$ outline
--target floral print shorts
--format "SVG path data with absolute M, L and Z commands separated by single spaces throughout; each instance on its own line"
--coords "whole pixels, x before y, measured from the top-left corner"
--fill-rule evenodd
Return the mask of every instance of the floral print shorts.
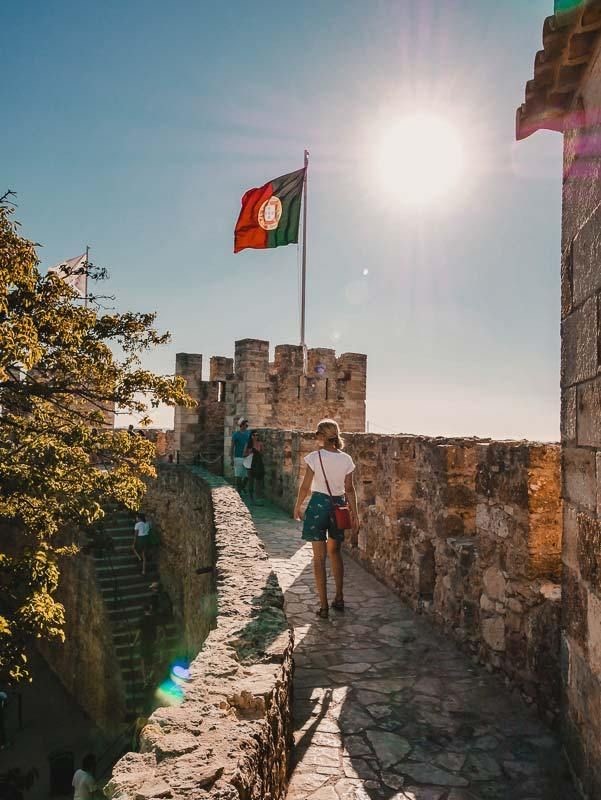
M 306 541 L 324 541 L 328 538 L 338 541 L 344 541 L 344 531 L 336 528 L 333 516 L 330 495 L 313 491 L 305 513 L 302 534 L 302 539 Z M 333 496 L 333 500 L 336 505 L 345 505 L 345 496 Z

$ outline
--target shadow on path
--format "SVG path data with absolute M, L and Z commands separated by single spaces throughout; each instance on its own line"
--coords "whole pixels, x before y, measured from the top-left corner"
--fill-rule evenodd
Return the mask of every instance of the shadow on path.
M 316 620 L 310 546 L 301 544 L 300 526 L 272 505 L 252 509 L 254 520 L 285 593 L 285 610 L 295 630 L 295 687 L 294 714 L 296 746 L 287 800 L 577 800 L 556 740 L 543 724 L 493 676 L 476 666 L 439 630 L 404 606 L 399 598 L 350 559 L 345 559 L 346 613 L 331 612 L 330 620 Z

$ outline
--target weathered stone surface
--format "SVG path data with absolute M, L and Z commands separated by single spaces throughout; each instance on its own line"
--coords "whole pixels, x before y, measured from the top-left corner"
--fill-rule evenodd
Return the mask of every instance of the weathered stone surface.
M 531 443 L 352 434 L 346 436 L 346 447 L 357 465 L 356 484 L 362 523 L 358 541 L 349 540 L 349 554 L 370 569 L 415 609 L 433 616 L 468 649 L 526 691 L 535 686 L 535 701 L 543 713 L 557 714 L 559 707 L 557 608 L 559 600 L 539 592 L 540 584 L 559 581 L 561 556 L 560 456 L 558 446 Z M 291 509 L 303 468 L 303 456 L 315 446 L 313 434 L 269 429 L 263 432 L 265 462 L 274 465 L 265 483 L 269 496 Z M 412 633 L 392 623 L 381 631 L 389 640 L 410 642 Z M 345 675 L 342 659 L 334 668 Z
M 598 112 L 601 82 L 601 64 L 595 60 L 579 82 L 578 93 L 583 113 L 566 127 L 564 160 L 567 171 L 563 191 L 562 234 L 562 363 L 562 390 L 563 492 L 565 501 L 563 553 L 562 666 L 564 691 L 562 728 L 565 745 L 573 768 L 581 780 L 584 793 L 591 797 L 601 796 L 601 674 L 596 635 L 599 621 L 596 601 L 600 594 L 599 534 L 601 515 L 601 498 L 597 489 L 600 475 L 601 455 L 599 378 L 600 354 L 599 286 L 601 279 L 599 265 L 601 189 L 598 178 L 601 163 L 597 145 Z
M 596 298 L 588 298 L 581 307 L 575 310 L 562 322 L 561 384 L 565 387 L 596 377 L 597 367 L 597 307 Z
M 177 707 L 159 709 L 140 735 L 144 755 L 130 754 L 116 764 L 105 794 L 120 800 L 157 797 L 187 800 L 203 797 L 223 800 L 271 798 L 275 800 L 285 797 L 291 728 L 290 703 L 292 667 L 292 638 L 284 614 L 282 593 L 247 511 L 234 490 L 199 468 L 164 467 L 176 500 L 178 486 L 197 489 L 194 506 L 198 514 L 205 503 L 211 512 L 207 519 L 213 531 L 218 580 L 216 584 L 218 613 L 215 629 L 210 632 L 198 657 L 193 661 L 183 703 Z M 324 753 L 336 753 L 335 748 L 323 748 Z
M 430 764 L 406 762 L 399 765 L 398 769 L 405 775 L 420 783 L 451 787 L 464 787 L 470 785 L 467 779 L 445 771 Z
M 578 567 L 582 577 L 591 587 L 595 591 L 601 595 L 601 521 L 585 513 L 579 513 L 577 520 L 578 529 L 577 533 Z
M 594 452 L 583 448 L 563 448 L 562 456 L 563 497 L 583 509 L 595 511 L 597 499 L 596 494 L 596 461 Z
M 291 603 L 285 605 L 297 633 L 295 681 L 304 683 L 305 676 L 319 674 L 321 682 L 295 698 L 296 748 L 288 800 L 305 800 L 314 796 L 344 798 L 351 800 L 483 800 L 527 800 L 529 795 L 517 790 L 516 782 L 530 779 L 528 773 L 515 780 L 499 767 L 500 759 L 518 765 L 539 762 L 544 765 L 533 797 L 540 799 L 557 791 L 562 800 L 576 800 L 566 776 L 551 774 L 550 765 L 562 765 L 559 748 L 547 728 L 492 677 L 473 665 L 440 630 L 407 609 L 393 594 L 352 560 L 345 563 L 346 609 L 343 615 L 331 611 L 329 620 L 313 622 L 305 610 L 314 606 L 310 545 L 301 543 L 298 525 L 274 507 L 262 506 L 252 512 Z M 540 592 L 523 587 L 520 602 L 535 615 L 541 614 Z M 360 676 L 329 669 L 329 665 L 355 661 L 372 666 Z M 532 640 L 540 643 L 540 630 L 531 634 Z M 319 732 L 328 731 L 324 741 Z
M 149 482 L 143 508 L 160 538 L 159 563 L 161 581 L 172 602 L 174 614 L 184 635 L 184 646 L 188 652 L 197 652 L 215 623 L 215 593 L 214 576 L 210 573 L 198 575 L 196 571 L 198 567 L 211 567 L 215 560 L 214 524 L 210 489 L 199 477 L 190 471 L 166 465 L 159 467 L 157 479 Z
M 108 732 L 119 729 L 126 712 L 125 699 L 125 687 L 113 639 L 113 623 L 99 585 L 93 556 L 82 552 L 75 558 L 66 558 L 61 561 L 61 578 L 55 599 L 64 605 L 65 613 L 65 642 L 39 642 L 39 648 L 45 660 L 69 692 L 95 723 Z M 6 534 L 0 530 L 0 535 L 6 548 Z
M 377 758 L 382 767 L 386 769 L 400 761 L 410 752 L 411 746 L 407 740 L 402 737 L 395 734 L 377 730 L 368 730 L 367 736 L 375 752 Z
M 150 800 L 153 798 L 169 798 L 173 796 L 171 788 L 164 781 L 158 780 L 154 782 L 144 783 L 140 788 L 135 790 L 134 796 L 135 800 Z
M 503 617 L 498 616 L 482 620 L 482 632 L 484 640 L 493 650 L 498 651 L 504 651 L 506 646 L 505 639 L 505 623 Z
M 485 591 L 488 596 L 489 597 L 499 601 L 505 601 L 507 584 L 507 579 L 504 573 L 499 568 L 492 566 L 487 569 L 483 574 L 483 583 Z

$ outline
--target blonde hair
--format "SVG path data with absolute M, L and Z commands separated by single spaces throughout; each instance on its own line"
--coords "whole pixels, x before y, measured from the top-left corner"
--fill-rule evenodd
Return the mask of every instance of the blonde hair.
M 344 447 L 344 442 L 340 434 L 340 429 L 338 423 L 332 419 L 322 419 L 317 426 L 317 435 L 325 442 L 334 444 L 338 449 L 342 450 Z

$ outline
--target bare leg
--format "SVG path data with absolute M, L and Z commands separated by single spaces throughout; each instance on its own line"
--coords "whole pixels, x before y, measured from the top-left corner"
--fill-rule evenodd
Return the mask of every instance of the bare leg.
M 339 601 L 343 600 L 343 589 L 344 567 L 341 552 L 341 542 L 332 539 L 328 539 L 327 544 L 327 551 L 330 562 L 335 583 L 336 593 L 335 600 Z
M 313 556 L 313 567 L 316 587 L 322 609 L 328 608 L 326 577 L 326 542 L 312 542 Z

